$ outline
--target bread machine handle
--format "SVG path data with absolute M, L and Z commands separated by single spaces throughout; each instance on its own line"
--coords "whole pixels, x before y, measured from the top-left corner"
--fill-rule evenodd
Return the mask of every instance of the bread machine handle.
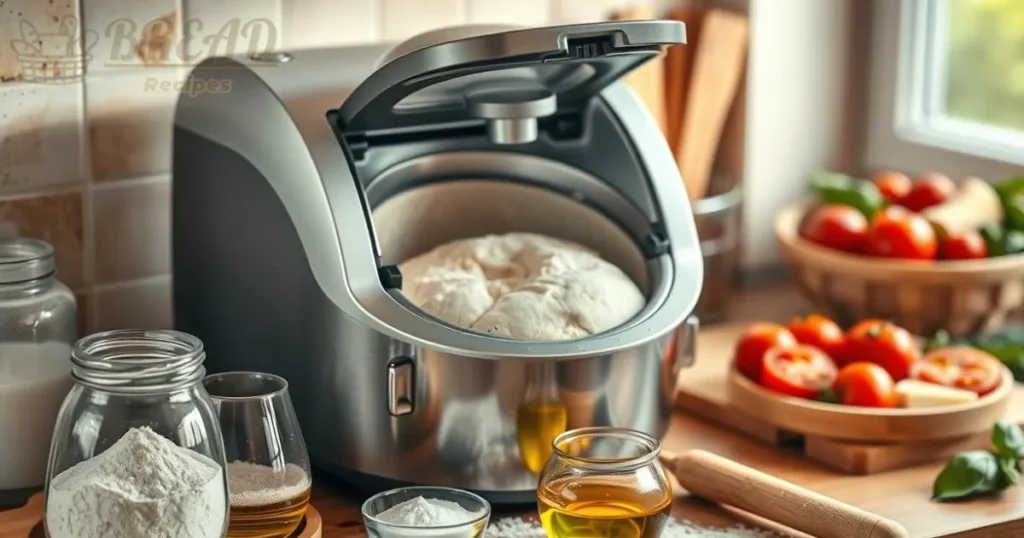
M 675 332 L 675 342 L 674 344 L 675 354 L 673 366 L 673 373 L 677 378 L 682 368 L 687 368 L 693 365 L 695 361 L 697 336 L 699 328 L 699 318 L 695 315 L 690 315 Z

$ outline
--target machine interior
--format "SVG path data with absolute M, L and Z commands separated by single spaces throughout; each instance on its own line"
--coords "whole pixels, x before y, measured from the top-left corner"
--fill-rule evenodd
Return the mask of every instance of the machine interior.
M 402 191 L 382 201 L 372 211 L 372 219 L 381 251 L 382 263 L 396 265 L 409 258 L 428 251 L 434 247 L 453 240 L 514 232 L 536 233 L 575 242 L 590 248 L 621 269 L 634 281 L 645 295 L 651 296 L 653 284 L 646 259 L 634 240 L 611 220 L 595 210 L 570 198 L 544 188 L 507 181 L 462 179 L 436 182 Z

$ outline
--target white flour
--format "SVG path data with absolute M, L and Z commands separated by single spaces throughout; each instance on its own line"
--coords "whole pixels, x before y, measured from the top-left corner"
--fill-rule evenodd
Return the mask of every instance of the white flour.
M 376 515 L 377 519 L 392 524 L 409 526 L 430 527 L 456 525 L 469 522 L 480 515 L 467 510 L 455 502 L 418 496 L 412 499 L 400 503 Z
M 27 343 L 8 342 L 0 344 L 0 431 L 4 433 L 0 438 L 0 491 L 42 486 L 45 480 L 47 461 L 52 433 L 60 407 L 72 384 L 70 373 L 70 345 L 60 342 Z
M 659 538 L 777 538 L 777 534 L 770 531 L 749 528 L 740 526 L 729 528 L 705 528 L 688 521 L 670 518 Z M 491 523 L 486 532 L 484 538 L 545 538 L 545 531 L 539 522 L 526 520 L 516 517 L 507 517 Z
M 296 499 L 305 494 L 310 488 L 311 482 L 303 469 L 297 465 L 287 464 L 283 470 L 252 463 L 239 461 L 227 464 L 230 505 L 234 507 L 259 507 Z
M 55 538 L 221 538 L 226 525 L 227 499 L 221 467 L 211 459 L 176 445 L 148 428 L 132 428 L 107 450 L 91 459 L 78 464 L 55 477 L 50 485 L 45 516 L 48 537 Z

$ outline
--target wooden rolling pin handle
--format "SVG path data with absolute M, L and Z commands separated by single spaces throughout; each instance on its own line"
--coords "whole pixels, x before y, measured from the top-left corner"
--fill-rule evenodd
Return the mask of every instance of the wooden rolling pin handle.
M 908 532 L 899 524 L 761 472 L 712 453 L 700 450 L 693 450 L 679 456 L 663 451 L 660 459 L 684 488 L 694 495 L 742 510 L 819 538 L 909 538 Z

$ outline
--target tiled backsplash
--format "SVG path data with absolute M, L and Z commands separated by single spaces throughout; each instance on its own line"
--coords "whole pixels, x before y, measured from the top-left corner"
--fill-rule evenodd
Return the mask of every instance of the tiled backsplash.
M 171 119 L 176 96 L 174 83 L 183 79 L 189 65 L 208 55 L 266 49 L 269 42 L 285 49 L 400 40 L 427 29 L 470 22 L 532 25 L 602 19 L 623 0 L 0 0 L 0 235 L 20 234 L 46 239 L 56 247 L 59 277 L 77 292 L 88 331 L 123 326 L 161 327 L 171 325 L 169 220 Z M 86 50 L 85 70 L 74 58 L 78 50 Z

